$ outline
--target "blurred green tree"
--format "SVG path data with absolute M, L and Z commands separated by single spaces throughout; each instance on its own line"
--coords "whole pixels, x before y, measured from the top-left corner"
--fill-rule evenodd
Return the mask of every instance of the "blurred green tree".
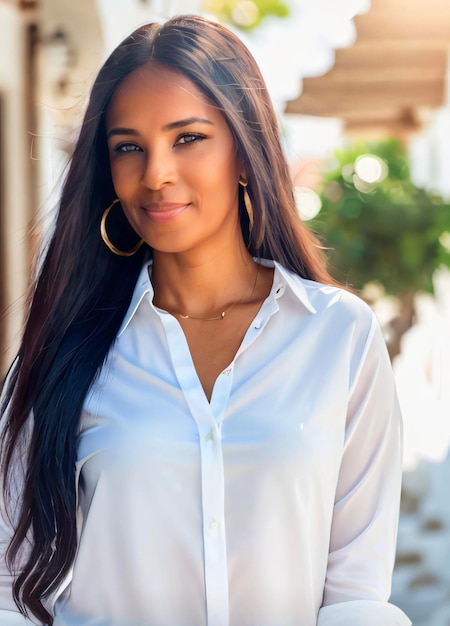
M 396 322 L 396 344 L 407 328 L 412 324 L 414 315 L 414 294 L 420 291 L 433 291 L 432 277 L 436 269 L 442 265 L 450 266 L 450 204 L 432 192 L 415 186 L 411 180 L 407 153 L 398 141 L 390 139 L 377 142 L 353 143 L 335 153 L 334 161 L 325 169 L 321 193 L 322 209 L 316 219 L 310 222 L 311 228 L 324 237 L 329 247 L 329 260 L 335 277 L 359 290 L 369 283 L 375 281 L 381 284 L 386 293 L 397 296 L 401 303 L 401 314 Z M 398 346 L 391 346 L 391 355 L 398 351 Z
M 250 30 L 258 26 L 263 19 L 270 14 L 279 17 L 287 17 L 290 12 L 288 4 L 282 0 L 202 0 L 202 9 L 216 16 L 220 21 L 231 24 L 243 30 Z

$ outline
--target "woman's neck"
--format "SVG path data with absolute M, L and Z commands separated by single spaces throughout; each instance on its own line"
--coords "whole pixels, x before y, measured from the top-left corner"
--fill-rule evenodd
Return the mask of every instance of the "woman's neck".
M 238 302 L 244 302 L 253 296 L 258 267 L 245 247 L 240 253 L 231 255 L 227 254 L 223 251 L 205 255 L 183 253 L 183 254 L 154 253 L 152 272 L 152 282 L 154 290 L 154 304 L 162 309 L 188 316 L 208 317 L 222 311 Z

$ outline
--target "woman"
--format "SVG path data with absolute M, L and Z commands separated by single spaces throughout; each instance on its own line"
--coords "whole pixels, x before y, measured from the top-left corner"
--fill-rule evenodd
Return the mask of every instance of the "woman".
M 27 617 L 55 626 L 269 626 L 408 625 L 409 621 L 399 609 L 387 603 L 394 554 L 401 472 L 398 410 L 386 350 L 372 313 L 360 300 L 332 283 L 318 242 L 297 217 L 288 170 L 281 150 L 275 118 L 264 83 L 252 57 L 236 37 L 221 26 L 199 18 L 186 16 L 139 28 L 110 55 L 95 82 L 62 195 L 57 222 L 33 295 L 20 351 L 5 388 L 3 408 L 3 469 L 1 625 L 28 624 Z

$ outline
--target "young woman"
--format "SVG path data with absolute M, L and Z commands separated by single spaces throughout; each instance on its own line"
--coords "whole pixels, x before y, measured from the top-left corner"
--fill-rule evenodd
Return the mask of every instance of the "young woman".
M 395 546 L 401 474 L 400 418 L 386 349 L 371 310 L 355 296 L 332 283 L 318 242 L 297 216 L 288 171 L 280 146 L 276 121 L 264 83 L 252 57 L 236 37 L 218 24 L 187 16 L 139 28 L 110 55 L 95 82 L 62 195 L 56 227 L 34 289 L 20 351 L 5 386 L 3 402 L 0 625 L 35 623 L 64 626 L 406 626 L 411 621 L 388 601 Z

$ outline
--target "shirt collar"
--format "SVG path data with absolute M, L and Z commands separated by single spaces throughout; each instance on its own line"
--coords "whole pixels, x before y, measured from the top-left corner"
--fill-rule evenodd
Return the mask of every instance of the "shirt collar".
M 263 259 L 255 259 L 263 265 L 267 267 L 274 267 L 275 269 L 274 280 L 275 292 L 276 294 L 280 286 L 284 292 L 284 289 L 288 287 L 291 292 L 310 313 L 316 313 L 316 310 L 312 304 L 306 287 L 307 281 L 298 275 L 287 269 L 279 263 L 275 261 Z
M 254 259 L 265 267 L 273 267 L 275 270 L 274 278 L 275 294 L 279 293 L 277 288 L 281 286 L 282 292 L 286 286 L 308 311 L 316 314 L 316 310 L 312 304 L 308 295 L 304 280 L 275 261 L 264 259 Z M 153 263 L 151 259 L 144 264 L 139 275 L 128 310 L 119 329 L 118 336 L 122 334 L 130 322 L 140 304 L 144 297 L 148 294 L 152 301 L 154 293 L 149 274 L 149 269 Z
M 118 333 L 118 337 L 122 334 L 130 322 L 144 297 L 148 294 L 150 295 L 150 300 L 152 300 L 154 293 L 149 274 L 149 269 L 152 264 L 152 260 L 149 260 L 143 265 L 137 281 L 135 287 L 129 307 L 120 327 Z

